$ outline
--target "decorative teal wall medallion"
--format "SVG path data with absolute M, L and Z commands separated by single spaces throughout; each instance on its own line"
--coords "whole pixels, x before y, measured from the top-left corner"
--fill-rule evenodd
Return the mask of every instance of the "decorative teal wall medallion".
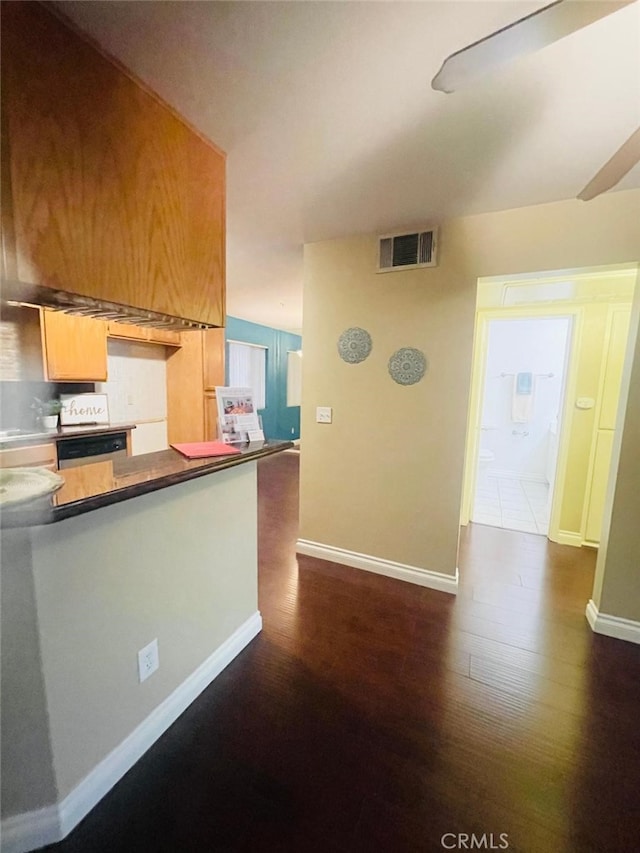
M 413 348 L 402 348 L 393 353 L 388 362 L 388 370 L 391 377 L 396 383 L 403 385 L 411 385 L 420 381 L 426 372 L 427 368 L 427 360 L 424 354 L 420 350 Z
M 363 361 L 370 355 L 372 348 L 372 340 L 370 334 L 364 329 L 357 327 L 353 327 L 346 330 L 340 335 L 337 346 L 339 355 L 342 360 L 350 364 L 355 364 Z

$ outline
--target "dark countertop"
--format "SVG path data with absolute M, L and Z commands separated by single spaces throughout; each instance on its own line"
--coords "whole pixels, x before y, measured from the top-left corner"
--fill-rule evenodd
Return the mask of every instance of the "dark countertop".
M 35 428 L 33 431 L 15 435 L 3 436 L 0 430 L 0 450 L 23 446 L 35 445 L 53 441 L 57 442 L 63 440 L 82 436 L 101 435 L 132 430 L 136 428 L 136 424 L 125 423 L 123 424 L 86 425 L 58 427 L 57 429 L 45 430 Z
M 53 523 L 138 496 L 274 454 L 294 446 L 291 441 L 264 441 L 241 446 L 239 454 L 189 460 L 173 449 L 77 466 L 58 472 L 65 480 L 65 485 L 54 495 L 3 508 L 0 514 L 2 528 L 30 527 Z

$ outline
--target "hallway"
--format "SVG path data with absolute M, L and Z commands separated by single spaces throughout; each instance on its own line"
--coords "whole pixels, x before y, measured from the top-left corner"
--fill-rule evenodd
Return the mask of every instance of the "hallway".
M 298 454 L 281 453 L 259 463 L 260 606 L 264 631 L 216 680 L 68 838 L 51 849 L 65 853 L 187 853 L 287 851 L 294 853 L 428 853 L 445 849 L 457 833 L 492 835 L 496 847 L 506 833 L 510 850 L 541 853 L 615 853 L 636 848 L 640 825 L 640 647 L 592 634 L 583 613 L 592 588 L 595 553 L 556 545 L 539 536 L 471 524 L 462 534 L 458 597 L 307 557 L 296 558 Z

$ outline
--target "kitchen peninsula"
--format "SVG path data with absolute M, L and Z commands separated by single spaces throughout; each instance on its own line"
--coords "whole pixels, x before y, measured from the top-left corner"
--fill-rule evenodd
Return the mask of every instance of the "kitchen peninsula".
M 257 596 L 257 460 L 290 447 L 291 442 L 267 442 L 246 446 L 239 455 L 189 461 L 172 450 L 100 463 L 112 466 L 111 488 L 55 505 L 48 499 L 2 512 L 3 772 L 2 776 L 3 842 L 9 851 L 30 849 L 62 839 L 262 628 Z M 160 667 L 145 681 L 139 680 L 138 653 L 157 639 Z
M 86 485 L 83 491 L 72 498 L 65 493 L 65 486 L 55 495 L 12 507 L 4 508 L 0 518 L 1 528 L 29 527 L 49 524 L 165 488 L 268 456 L 293 446 L 291 441 L 262 441 L 243 445 L 235 455 L 188 459 L 172 449 L 130 457 L 92 463 L 89 456 L 86 464 L 61 472 L 64 479 L 76 473 L 83 475 Z M 91 472 L 98 467 L 108 475 L 102 478 L 100 487 L 92 486 Z M 81 428 L 77 428 L 79 433 L 84 434 Z
M 62 840 L 262 627 L 257 598 L 257 461 L 287 447 L 289 442 L 266 443 L 231 458 L 187 461 L 173 451 L 99 461 L 63 470 L 64 486 L 51 499 L 5 508 L 2 514 L 2 755 L 1 804 L 3 853 L 22 853 Z M 214 389 L 224 376 L 226 155 L 136 77 L 66 22 L 56 5 L 2 2 L 2 252 L 0 256 L 3 307 L 32 317 L 16 323 L 17 379 L 54 382 L 103 382 L 107 379 L 108 337 L 166 346 L 169 442 L 198 441 L 216 436 Z

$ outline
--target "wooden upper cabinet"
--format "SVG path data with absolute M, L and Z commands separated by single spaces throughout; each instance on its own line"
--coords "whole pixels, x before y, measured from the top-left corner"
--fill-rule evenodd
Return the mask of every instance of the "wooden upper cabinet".
M 105 322 L 85 317 L 69 315 L 58 311 L 42 310 L 41 315 L 42 340 L 46 377 L 50 381 L 107 381 L 107 331 Z
M 8 233 L 15 234 L 15 263 L 18 280 L 41 285 L 221 327 L 225 313 L 225 155 L 186 124 L 171 108 L 38 3 L 2 2 L 2 99 L 8 145 L 2 147 L 11 184 L 13 221 Z

